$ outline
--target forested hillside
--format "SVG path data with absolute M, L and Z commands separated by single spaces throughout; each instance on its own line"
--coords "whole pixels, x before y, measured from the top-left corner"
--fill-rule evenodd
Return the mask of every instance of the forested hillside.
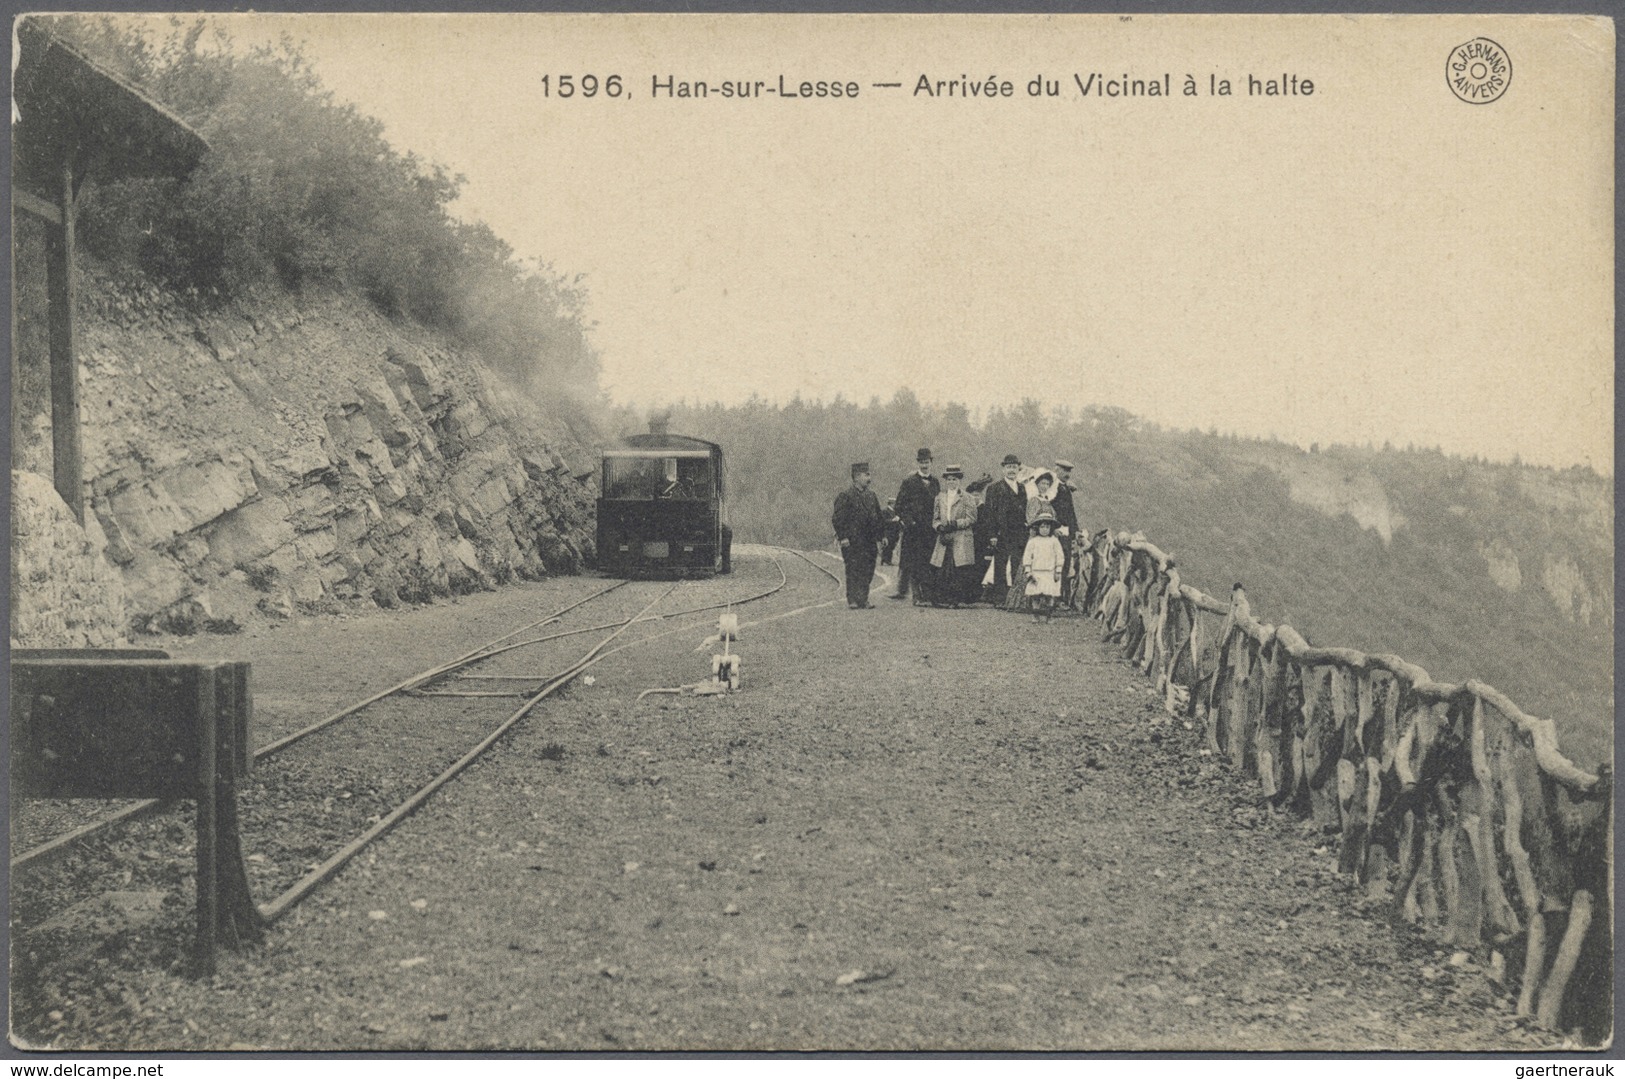
M 30 20 L 175 113 L 208 140 L 210 150 L 197 170 L 187 178 L 91 180 L 80 193 L 78 239 L 92 255 L 172 289 L 201 307 L 218 306 L 261 287 L 360 294 L 384 314 L 438 330 L 477 350 L 494 368 L 566 405 L 590 409 L 597 401 L 597 359 L 586 337 L 580 285 L 535 260 L 521 259 L 482 222 L 459 221 L 450 211 L 464 178 L 388 144 L 381 123 L 327 92 L 296 44 L 286 38 L 276 47 L 242 47 L 215 23 L 174 19 L 160 39 L 105 16 L 61 16 Z
M 819 548 L 830 543 L 829 508 L 853 461 L 869 460 L 882 498 L 894 493 L 920 445 L 934 449 L 937 466 L 960 463 L 970 476 L 992 471 L 1007 451 L 1033 464 L 1063 456 L 1075 462 L 1080 515 L 1087 527 L 1138 530 L 1179 559 L 1185 580 L 1219 596 L 1238 580 L 1247 585 L 1254 612 L 1267 621 L 1291 624 L 1315 643 L 1401 654 L 1445 681 L 1480 677 L 1561 726 L 1568 750 L 1592 765 L 1612 746 L 1612 484 L 1587 469 L 1565 471 L 1460 459 L 1433 450 L 1327 447 L 1308 452 L 1286 445 L 1208 433 L 1163 431 L 1110 407 L 1051 413 L 1034 401 L 974 418 L 964 406 L 925 407 L 904 391 L 887 403 L 813 403 L 676 406 L 671 429 L 719 441 L 729 451 L 732 522 L 739 538 Z M 640 430 L 643 417 L 623 412 L 617 430 Z

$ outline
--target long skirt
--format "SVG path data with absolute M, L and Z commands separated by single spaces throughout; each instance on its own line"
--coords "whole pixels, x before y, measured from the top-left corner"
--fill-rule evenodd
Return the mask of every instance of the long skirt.
M 965 605 L 975 602 L 981 587 L 981 576 L 978 563 L 973 562 L 963 567 L 955 563 L 953 550 L 945 550 L 943 564 L 936 569 L 935 601 L 942 604 Z

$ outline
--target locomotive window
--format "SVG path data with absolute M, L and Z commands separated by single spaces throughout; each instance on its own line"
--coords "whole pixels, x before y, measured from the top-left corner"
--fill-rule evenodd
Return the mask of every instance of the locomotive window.
M 711 467 L 709 459 L 699 458 L 668 459 L 669 492 L 664 496 L 682 500 L 708 500 L 711 496 Z M 671 465 L 675 465 L 674 476 Z
M 713 484 L 711 462 L 705 458 L 605 457 L 604 493 L 606 498 L 617 500 L 655 500 L 706 501 L 713 497 Z
M 664 483 L 664 471 L 662 459 L 652 458 L 606 457 L 604 464 L 605 470 L 604 489 L 606 498 L 625 500 L 651 500 L 655 498 Z

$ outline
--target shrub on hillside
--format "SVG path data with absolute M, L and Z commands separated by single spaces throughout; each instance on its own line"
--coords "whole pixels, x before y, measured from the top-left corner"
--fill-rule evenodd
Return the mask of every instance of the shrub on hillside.
M 173 110 L 206 137 L 212 150 L 186 180 L 113 181 L 83 190 L 80 235 L 87 248 L 115 264 L 133 265 L 204 302 L 228 299 L 265 282 L 292 289 L 335 287 L 360 292 L 391 317 L 406 317 L 448 331 L 479 349 L 496 368 L 531 386 L 595 388 L 598 362 L 585 336 L 580 281 L 566 281 L 541 262 L 524 263 L 485 224 L 459 222 L 449 212 L 464 178 L 388 145 L 379 121 L 335 100 L 292 40 L 245 50 L 201 19 L 186 26 L 175 19 L 162 42 L 107 17 L 64 16 L 48 20 L 51 32 Z

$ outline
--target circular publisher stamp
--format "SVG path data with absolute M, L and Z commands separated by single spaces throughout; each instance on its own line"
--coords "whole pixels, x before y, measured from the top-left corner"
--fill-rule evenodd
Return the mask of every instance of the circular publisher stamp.
M 1512 71 L 1511 61 L 1505 49 L 1490 39 L 1478 37 L 1457 46 L 1452 50 L 1447 61 L 1446 76 L 1450 88 L 1459 99 L 1470 104 L 1485 104 L 1495 101 L 1504 94 L 1510 82 Z

